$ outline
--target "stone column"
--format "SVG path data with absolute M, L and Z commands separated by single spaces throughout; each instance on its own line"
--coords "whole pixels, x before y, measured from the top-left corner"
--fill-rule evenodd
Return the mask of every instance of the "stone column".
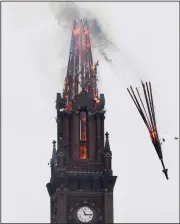
M 103 113 L 101 116 L 101 147 L 103 152 L 104 146 L 104 134 L 105 136 L 104 131 L 104 123 L 105 117 Z
M 56 223 L 61 223 L 66 224 L 67 222 L 67 193 L 66 188 L 62 188 L 64 189 L 57 189 L 57 208 Z
M 100 114 L 96 114 L 96 118 L 97 130 L 96 137 L 97 135 L 97 141 L 96 145 L 97 151 L 97 159 L 100 160 L 101 158 L 101 149 L 102 151 L 101 147 L 101 143 L 102 145 L 101 140 L 101 115 Z
M 70 140 L 69 135 L 69 120 L 70 114 L 65 112 L 64 111 L 63 122 L 63 142 L 64 146 L 63 144 L 65 150 L 65 154 L 68 155 L 69 153 L 69 138 Z
M 60 142 L 60 138 L 62 135 L 62 115 L 59 110 L 58 112 L 57 110 L 57 120 L 56 118 L 57 126 L 57 150 L 59 150 Z
M 88 129 L 89 127 L 88 134 L 88 140 L 89 148 L 88 146 L 89 158 L 90 160 L 94 160 L 95 159 L 96 151 L 96 121 L 94 117 L 95 116 L 89 116 L 88 123 L 89 121 Z
M 109 190 L 105 189 L 104 196 L 104 219 L 105 223 L 112 224 L 114 223 L 113 216 L 113 192 L 111 191 L 107 191 Z

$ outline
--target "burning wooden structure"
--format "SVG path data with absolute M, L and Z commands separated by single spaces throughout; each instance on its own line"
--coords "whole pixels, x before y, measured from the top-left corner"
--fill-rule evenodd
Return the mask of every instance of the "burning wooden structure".
M 127 89 L 132 99 L 142 118 L 149 132 L 151 139 L 152 142 L 157 153 L 159 158 L 161 161 L 163 168 L 163 172 L 168 180 L 168 169 L 166 169 L 163 160 L 163 156 L 161 147 L 161 143 L 159 137 L 156 122 L 155 112 L 154 105 L 152 91 L 151 83 L 150 82 L 148 83 L 146 82 L 145 84 L 141 81 L 143 89 L 145 101 L 147 103 L 143 103 L 143 101 L 140 95 L 138 88 L 136 86 L 136 90 L 138 97 L 136 96 L 134 91 L 132 87 L 128 88 Z M 146 104 L 146 108 L 145 106 Z

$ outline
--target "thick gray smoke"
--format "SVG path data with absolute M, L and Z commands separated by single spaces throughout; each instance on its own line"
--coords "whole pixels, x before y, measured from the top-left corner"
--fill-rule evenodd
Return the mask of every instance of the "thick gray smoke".
M 66 37 L 72 29 L 72 24 L 74 19 L 82 18 L 88 21 L 90 33 L 92 37 L 91 39 L 92 41 L 92 47 L 97 49 L 99 52 L 107 62 L 112 62 L 107 53 L 109 48 L 113 48 L 117 46 L 113 43 L 109 41 L 107 36 L 103 30 L 99 20 L 96 17 L 88 8 L 82 10 L 78 5 L 77 3 L 69 2 L 57 2 L 55 3 L 51 3 L 51 8 L 54 15 L 57 20 L 59 25 L 61 29 L 65 29 L 67 30 L 63 34 L 67 41 L 68 37 Z
M 51 4 L 51 9 L 54 15 L 57 20 L 60 27 L 63 28 L 69 28 L 71 31 L 72 27 L 73 20 L 80 17 L 80 10 L 76 4 L 72 2 L 54 2 L 52 3 Z
M 110 66 L 113 73 L 118 75 L 118 79 L 119 78 L 126 82 L 126 85 L 129 85 L 133 78 L 139 80 L 144 78 L 144 74 L 145 72 L 141 70 L 143 69 L 138 67 L 134 60 L 131 59 L 130 54 L 125 46 L 118 47 L 117 45 L 112 39 L 111 33 L 108 33 L 108 30 L 105 29 L 106 25 L 104 21 L 101 20 L 95 12 L 94 8 L 91 8 L 90 5 L 82 6 L 82 3 L 68 2 L 54 2 L 50 4 L 51 10 L 53 14 L 59 25 L 61 35 L 60 39 L 62 43 L 62 48 L 60 53 L 61 57 L 61 62 L 65 61 L 64 62 L 64 67 L 66 67 L 67 60 L 69 52 L 69 47 L 72 29 L 73 21 L 75 19 L 83 18 L 83 19 L 88 21 L 91 39 L 91 43 L 92 49 L 95 49 L 97 53 L 99 53 Z
M 94 43 L 95 41 L 95 46 L 99 51 L 100 53 L 107 62 L 112 62 L 112 59 L 110 59 L 107 52 L 108 50 L 108 48 L 112 48 L 116 45 L 109 41 L 107 36 L 103 30 L 100 23 L 97 18 L 87 19 L 89 24 L 90 32 L 92 34 L 93 38 L 92 39 Z

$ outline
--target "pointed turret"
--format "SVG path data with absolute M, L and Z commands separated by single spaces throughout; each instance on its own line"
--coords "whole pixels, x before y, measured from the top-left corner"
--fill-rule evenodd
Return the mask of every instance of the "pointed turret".
M 57 165 L 56 151 L 56 141 L 55 140 L 51 143 L 53 143 L 53 148 L 51 162 L 51 173 L 52 175 L 55 169 L 56 163 Z
M 53 149 L 52 153 L 51 166 L 54 165 L 56 165 L 56 141 L 55 140 L 51 143 L 53 143 Z
M 106 138 L 104 150 L 104 154 L 105 168 L 105 174 L 108 175 L 112 175 L 111 165 L 112 153 L 110 149 L 109 138 L 109 134 L 107 131 L 105 135 L 106 137 Z
M 109 138 L 109 134 L 107 131 L 105 134 L 106 138 L 104 151 L 107 152 L 111 152 L 110 149 Z

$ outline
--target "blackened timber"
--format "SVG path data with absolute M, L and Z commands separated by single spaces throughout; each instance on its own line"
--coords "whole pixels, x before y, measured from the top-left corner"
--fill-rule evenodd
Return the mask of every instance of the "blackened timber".
M 160 160 L 164 159 L 163 158 L 161 147 L 161 145 L 158 139 L 156 141 L 152 141 L 153 144 L 157 153 Z
M 136 90 L 138 94 L 140 100 L 143 108 L 144 109 L 144 113 L 147 121 L 148 127 L 149 129 L 150 127 L 150 120 L 149 119 L 144 105 L 139 92 L 137 87 L 136 86 Z
M 148 128 L 148 124 L 145 116 L 138 101 L 134 92 L 132 86 L 130 86 L 132 92 L 136 103 L 137 103 L 139 110 L 139 112 L 145 123 Z
M 155 123 L 152 110 L 153 110 L 152 105 L 151 97 L 150 96 L 150 92 L 148 87 L 148 83 L 146 81 L 146 86 L 148 99 L 149 103 L 150 112 L 152 119 L 152 126 L 154 130 L 155 126 Z
M 133 96 L 128 88 L 127 89 L 127 90 L 133 101 L 136 107 L 140 114 L 141 114 L 140 109 L 137 103 L 133 97 Z
M 155 112 L 154 109 L 154 105 L 152 93 L 151 83 L 149 82 L 150 91 L 150 95 L 152 104 L 152 115 L 154 120 L 155 128 L 157 135 L 157 136 L 159 140 L 158 134 L 156 122 Z
M 130 92 L 128 88 L 128 91 L 129 93 L 138 110 L 142 117 L 143 119 L 143 115 L 146 119 L 147 121 L 146 127 L 147 126 L 149 132 L 151 137 L 151 140 L 157 153 L 159 158 L 161 161 L 163 168 L 163 172 L 168 180 L 168 170 L 166 169 L 165 168 L 163 161 L 163 156 L 162 152 L 161 145 L 158 134 L 156 121 L 155 114 L 153 98 L 151 84 L 149 81 L 149 86 L 147 82 L 145 84 L 141 81 L 143 89 L 145 99 L 148 111 L 148 113 L 146 113 L 146 111 L 140 95 L 138 89 L 136 88 L 140 101 L 144 110 L 144 116 L 142 110 L 139 105 L 138 101 L 133 91 L 132 86 L 131 88 L 133 95 Z M 134 99 L 133 97 L 134 94 Z M 143 120 L 145 121 L 144 118 Z M 141 113 L 142 111 L 142 115 Z
M 127 88 L 128 91 L 133 101 L 141 116 L 146 126 L 148 127 L 148 123 L 144 114 L 136 97 L 132 88 L 131 86 L 131 90 L 133 94 L 133 96 L 131 93 L 129 89 Z M 134 95 L 134 99 L 133 97 Z
M 148 100 L 147 93 L 146 92 L 145 85 L 142 83 L 145 97 L 146 102 L 148 110 L 151 123 L 151 128 L 153 128 L 152 124 L 153 126 L 153 123 L 152 118 L 149 105 Z

